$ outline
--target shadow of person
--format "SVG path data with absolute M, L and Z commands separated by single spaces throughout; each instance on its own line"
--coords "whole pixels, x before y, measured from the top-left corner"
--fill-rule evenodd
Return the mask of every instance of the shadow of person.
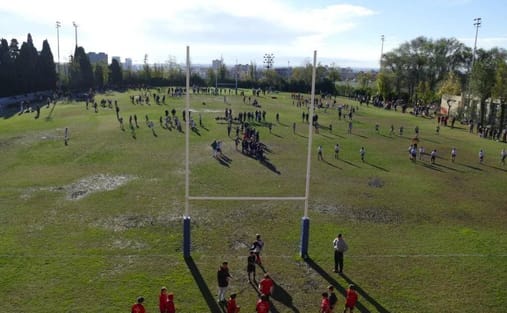
M 328 281 L 328 283 L 334 286 L 337 292 L 341 293 L 346 298 L 346 288 L 342 286 L 331 276 L 309 257 L 305 257 L 305 262 L 322 277 Z M 350 284 L 354 284 L 357 292 L 364 299 L 372 304 L 376 308 L 379 313 L 390 313 L 390 311 L 385 308 L 374 299 L 370 296 L 360 287 L 355 283 L 347 276 L 342 273 L 340 275 Z M 367 313 L 372 312 L 367 308 L 358 300 L 356 307 L 359 311 L 363 313 Z
M 277 301 L 288 307 L 292 312 L 299 313 L 299 310 L 294 306 L 292 297 L 285 289 L 275 282 L 273 290 L 272 298 Z
M 224 313 L 223 309 L 218 305 L 216 301 L 203 278 L 192 257 L 185 258 L 185 262 L 193 277 L 207 304 L 209 308 L 211 313 Z

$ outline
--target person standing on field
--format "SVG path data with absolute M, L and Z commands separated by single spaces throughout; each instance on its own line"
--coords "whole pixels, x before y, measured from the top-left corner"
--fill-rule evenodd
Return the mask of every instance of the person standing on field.
M 218 302 L 221 303 L 225 304 L 226 302 L 225 296 L 229 283 L 229 279 L 232 278 L 229 272 L 228 263 L 229 262 L 223 262 L 218 271 L 217 271 L 218 293 Z
M 341 233 L 333 240 L 334 256 L 334 272 L 337 273 L 342 273 L 344 265 L 344 253 L 348 250 L 348 246 L 343 237 Z
M 357 302 L 358 298 L 357 292 L 355 291 L 355 287 L 352 283 L 347 290 L 346 293 L 346 300 L 344 309 L 343 313 L 347 313 L 348 312 L 353 313 L 353 311 Z

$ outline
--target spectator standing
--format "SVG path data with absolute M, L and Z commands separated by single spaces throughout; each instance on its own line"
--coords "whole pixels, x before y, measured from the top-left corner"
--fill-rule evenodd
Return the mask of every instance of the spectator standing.
M 344 253 L 348 250 L 348 246 L 343 237 L 341 233 L 333 240 L 334 256 L 334 272 L 337 273 L 342 273 L 344 265 L 343 263 L 344 261 Z
M 226 303 L 225 295 L 229 284 L 229 279 L 233 277 L 230 275 L 228 266 L 228 262 L 223 262 L 218 271 L 217 271 L 218 293 L 218 302 L 221 303 Z

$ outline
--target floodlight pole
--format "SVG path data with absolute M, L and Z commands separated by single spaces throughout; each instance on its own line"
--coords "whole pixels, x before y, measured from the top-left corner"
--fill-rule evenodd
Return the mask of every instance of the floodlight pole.
M 186 118 L 185 129 L 185 192 L 185 213 L 183 221 L 183 251 L 185 259 L 190 257 L 191 239 L 190 225 L 189 202 L 189 141 L 190 105 L 190 95 L 189 91 L 190 83 L 190 66 L 189 49 L 189 45 L 186 48 L 186 105 L 185 114 Z
M 77 31 L 78 25 L 74 22 L 73 21 L 73 26 L 75 29 L 75 45 L 77 49 L 78 46 L 77 35 Z
M 60 54 L 59 37 L 59 29 L 61 26 L 61 25 L 60 21 L 56 21 L 57 37 L 57 47 L 58 65 L 57 67 L 58 71 L 58 75 L 60 75 Z
M 379 64 L 379 71 L 382 71 L 382 60 L 384 45 L 385 36 L 383 35 L 381 35 L 381 50 Z
M 317 52 L 315 49 L 314 54 L 312 74 L 311 97 L 310 112 L 308 129 L 309 133 L 307 157 L 306 185 L 305 193 L 304 214 L 302 219 L 301 230 L 300 256 L 304 258 L 308 257 L 308 247 L 309 239 L 310 221 L 308 215 L 310 184 L 311 160 L 312 151 L 313 127 L 314 110 L 315 92 L 316 68 Z

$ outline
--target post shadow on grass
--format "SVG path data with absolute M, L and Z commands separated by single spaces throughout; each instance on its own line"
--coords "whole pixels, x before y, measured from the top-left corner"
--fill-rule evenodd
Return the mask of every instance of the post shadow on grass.
M 53 102 L 53 104 L 50 111 L 48 115 L 45 119 L 47 121 L 48 121 L 52 120 L 52 116 L 55 108 L 56 106 L 56 102 Z
M 390 313 L 390 311 L 385 308 L 373 298 L 363 289 L 359 286 L 347 276 L 342 273 L 340 275 L 350 284 L 354 285 L 356 290 L 360 297 L 360 300 L 357 302 L 356 307 L 358 311 L 363 313 L 367 313 L 372 312 L 361 303 L 362 299 L 367 301 L 374 306 L 379 313 Z M 310 256 L 304 259 L 307 264 L 320 275 L 330 284 L 334 286 L 336 291 L 340 293 L 346 298 L 346 288 L 342 286 L 330 275 L 319 266 Z
M 441 172 L 445 172 L 443 170 L 437 167 L 436 168 L 436 164 L 432 164 L 422 163 L 425 168 L 426 166 L 426 168 Z
M 387 169 L 380 166 L 374 164 L 367 161 L 364 161 L 364 163 L 373 167 L 381 170 L 387 172 L 389 172 L 389 170 L 387 170 Z
M 338 165 L 333 164 L 328 161 L 323 159 L 322 161 L 328 165 L 335 168 L 342 170 L 342 168 L 337 166 Z
M 459 170 L 452 167 L 447 166 L 440 163 L 437 163 L 433 165 L 438 166 L 439 166 L 439 167 L 454 171 L 459 172 L 463 172 Z
M 340 158 L 339 160 L 345 163 L 355 167 L 358 168 L 359 168 L 359 166 L 355 164 L 344 159 L 342 159 Z
M 484 164 L 482 165 L 496 170 L 497 170 L 505 172 L 507 172 L 507 170 L 505 168 L 501 168 L 496 166 Z
M 292 296 L 284 289 L 280 285 L 275 282 L 272 296 L 271 297 L 275 300 L 281 303 L 291 310 L 295 313 L 299 313 L 299 311 L 294 305 Z M 274 308 L 272 308 L 272 312 L 275 312 Z M 272 307 L 274 307 L 273 304 Z
M 483 171 L 483 169 L 481 169 L 481 168 L 466 164 L 462 163 L 457 163 L 455 164 L 461 165 L 468 168 L 479 171 Z
M 200 272 L 192 257 L 190 256 L 185 258 L 185 262 L 193 277 L 199 289 L 209 308 L 211 313 L 224 313 L 223 309 L 217 304 L 213 295 L 209 289 Z
M 353 133 L 352 135 L 360 137 L 364 139 L 368 139 L 368 137 L 363 135 L 361 135 L 357 133 Z

